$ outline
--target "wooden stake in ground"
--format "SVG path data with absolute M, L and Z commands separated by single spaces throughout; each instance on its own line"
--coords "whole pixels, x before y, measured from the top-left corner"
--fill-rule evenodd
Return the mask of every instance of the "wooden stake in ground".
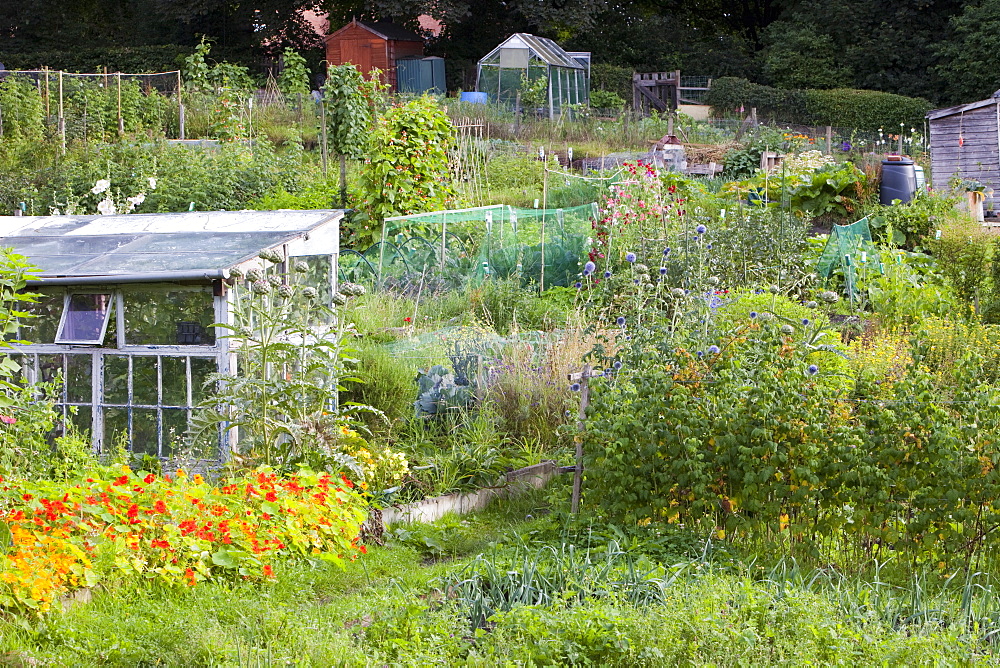
M 178 137 L 181 141 L 185 139 L 185 109 L 182 94 L 182 79 L 180 69 L 177 72 L 177 90 L 179 130 Z
M 59 90 L 59 101 L 58 110 L 59 114 L 58 125 L 61 141 L 61 152 L 64 156 L 66 152 L 66 132 L 64 110 L 63 79 L 63 71 L 59 70 L 58 84 Z
M 583 442 L 582 442 L 586 409 L 589 404 L 589 378 L 599 375 L 592 372 L 591 366 L 587 363 L 582 372 L 572 373 L 567 376 L 571 383 L 579 382 L 580 388 L 580 406 L 578 416 L 578 424 L 579 432 L 575 438 L 576 458 L 571 507 L 571 512 L 575 514 L 579 512 L 579 504 L 581 495 L 583 462 Z

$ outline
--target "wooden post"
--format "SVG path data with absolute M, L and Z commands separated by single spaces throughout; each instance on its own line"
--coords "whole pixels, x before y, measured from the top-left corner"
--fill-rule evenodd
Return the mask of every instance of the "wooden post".
M 578 426 L 579 432 L 575 438 L 575 453 L 576 461 L 572 493 L 571 512 L 576 515 L 579 511 L 579 504 L 581 495 L 583 463 L 583 442 L 582 444 L 586 408 L 589 404 L 589 379 L 591 375 L 591 365 L 586 364 L 582 372 L 569 374 L 568 377 L 571 382 L 580 382 L 580 406 L 578 416 Z
M 177 72 L 177 96 L 179 108 L 179 140 L 185 140 L 185 109 L 183 101 L 182 82 L 180 69 Z
M 121 77 L 121 72 L 116 72 L 117 94 L 118 125 L 118 131 L 120 135 L 124 135 L 124 123 L 122 113 L 122 100 Z
M 832 126 L 827 125 L 826 128 L 826 152 L 828 155 L 832 154 Z
M 520 130 L 520 91 L 517 91 L 515 95 L 515 106 L 514 110 L 515 116 L 515 136 L 519 136 Z
M 542 213 L 541 232 L 540 249 L 541 253 L 540 260 L 540 276 L 539 293 L 544 292 L 545 272 L 545 237 L 546 219 L 547 197 L 547 184 L 548 176 L 547 161 L 543 159 L 543 192 Z
M 442 211 L 442 226 L 441 245 L 440 262 L 439 266 L 442 273 L 443 274 L 445 268 L 446 250 L 446 237 L 447 215 L 447 211 Z
M 65 156 L 66 148 L 66 132 L 64 112 L 63 85 L 63 71 L 60 69 L 59 74 L 58 88 L 59 86 L 59 104 L 58 108 L 59 114 L 58 123 L 58 127 L 61 139 L 61 151 Z

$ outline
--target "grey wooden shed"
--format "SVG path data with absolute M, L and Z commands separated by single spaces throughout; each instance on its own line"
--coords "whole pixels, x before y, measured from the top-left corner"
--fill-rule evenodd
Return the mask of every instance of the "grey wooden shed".
M 985 202 L 987 209 L 999 209 L 995 205 L 1000 197 L 1000 90 L 989 99 L 930 111 L 927 115 L 930 139 L 932 187 L 940 190 L 947 189 L 952 178 L 975 180 L 994 190 L 994 195 Z

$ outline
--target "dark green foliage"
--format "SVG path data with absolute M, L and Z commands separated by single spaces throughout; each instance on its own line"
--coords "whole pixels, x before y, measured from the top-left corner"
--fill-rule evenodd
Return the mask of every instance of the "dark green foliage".
M 774 86 L 787 89 L 802 88 L 835 88 L 851 84 L 851 71 L 838 63 L 840 55 L 832 38 L 811 24 L 802 25 L 779 21 L 768 27 L 766 33 L 769 44 L 764 61 L 764 74 Z
M 71 198 L 86 204 L 91 189 L 99 179 L 110 179 L 114 188 L 127 195 L 145 191 L 146 200 L 137 211 L 150 213 L 187 210 L 193 201 L 197 210 L 239 210 L 247 207 L 251 201 L 282 188 L 289 192 L 297 192 L 302 166 L 295 153 L 278 154 L 263 144 L 258 144 L 252 154 L 242 145 L 226 145 L 207 151 L 156 143 L 145 143 L 139 151 L 136 143 L 123 143 L 80 146 L 70 151 L 65 158 L 58 159 L 56 146 L 48 146 L 43 151 L 33 144 L 30 158 L 21 154 L 29 148 L 12 144 L 8 152 L 0 151 L 0 161 L 6 166 L 0 173 L 0 209 L 9 211 L 21 201 L 26 202 L 29 214 L 45 215 L 53 205 L 63 211 Z M 155 177 L 158 182 L 155 191 L 149 188 L 148 177 Z
M 943 85 L 952 102 L 966 102 L 988 98 L 1000 85 L 1000 78 L 995 67 L 988 65 L 995 58 L 994 41 L 1000 26 L 1000 3 L 995 0 L 986 0 L 982 2 L 965 3 L 962 12 L 952 17 L 950 22 L 951 38 L 937 43 L 936 52 L 940 59 L 936 69 L 943 79 Z
M 596 63 L 591 66 L 591 105 L 600 108 L 606 106 L 597 103 L 593 95 L 598 91 L 605 91 L 616 94 L 622 98 L 630 100 L 632 96 L 632 80 L 633 70 L 628 67 L 622 67 L 605 63 Z M 605 105 L 608 107 L 617 105 Z
M 920 98 L 911 98 L 884 92 L 847 89 L 834 89 L 830 90 L 805 90 L 808 123 L 816 125 L 831 125 L 869 131 L 874 131 L 880 128 L 895 128 L 902 124 L 908 127 L 922 127 L 924 117 L 932 106 L 927 100 Z
M 796 89 L 780 89 L 753 83 L 745 79 L 733 77 L 714 79 L 704 101 L 713 108 L 713 113 L 720 116 L 747 113 L 755 106 L 760 117 L 781 117 L 781 120 L 790 121 L 803 119 L 807 116 L 806 97 L 804 91 Z
M 43 67 L 70 72 L 97 73 L 105 71 L 131 73 L 163 72 L 178 69 L 182 60 L 192 52 L 192 47 L 176 45 L 160 45 L 117 47 L 97 47 L 81 45 L 81 48 L 65 50 L 12 52 L 0 49 L 0 60 L 7 69 L 35 70 Z
M 926 100 L 873 91 L 846 89 L 816 90 L 812 89 L 780 89 L 752 83 L 744 79 L 727 77 L 714 80 L 706 100 L 716 113 L 722 115 L 731 114 L 741 108 L 748 112 L 751 107 L 756 107 L 760 117 L 781 121 L 809 125 L 829 125 L 867 131 L 876 131 L 881 128 L 896 128 L 902 123 L 909 127 L 922 127 L 924 116 L 931 106 Z

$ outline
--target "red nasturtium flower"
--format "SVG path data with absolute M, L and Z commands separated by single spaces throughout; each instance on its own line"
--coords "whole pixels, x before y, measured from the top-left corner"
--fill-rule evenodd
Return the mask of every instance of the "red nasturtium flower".
M 274 579 L 274 574 L 271 565 L 264 565 L 262 571 L 264 576 L 270 579 Z

